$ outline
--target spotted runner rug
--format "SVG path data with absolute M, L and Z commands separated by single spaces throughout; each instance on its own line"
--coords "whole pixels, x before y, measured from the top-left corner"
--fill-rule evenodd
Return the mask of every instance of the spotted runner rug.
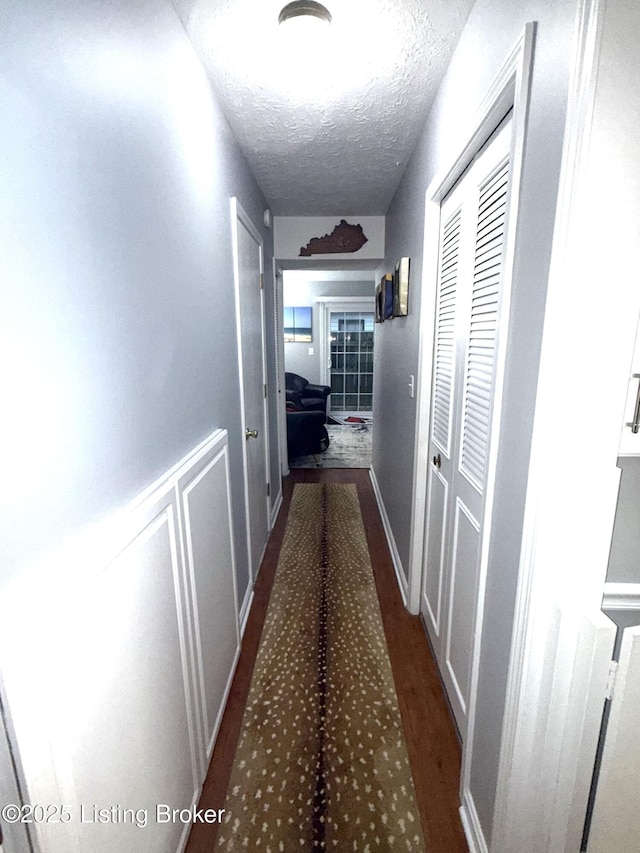
M 296 484 L 293 496 L 225 803 L 226 823 L 220 828 L 217 850 L 291 853 L 295 851 L 425 851 L 408 758 L 356 488 L 353 484 Z
M 330 441 L 329 446 L 323 453 L 290 459 L 288 465 L 293 468 L 371 468 L 372 448 L 372 434 L 373 426 L 369 424 L 350 424 L 334 425 L 328 424 L 327 429 Z

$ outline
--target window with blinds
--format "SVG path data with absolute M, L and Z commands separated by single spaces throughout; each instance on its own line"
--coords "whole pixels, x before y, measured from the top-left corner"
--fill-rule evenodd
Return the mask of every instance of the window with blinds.
M 490 415 L 496 344 L 503 250 L 505 237 L 505 225 L 509 170 L 509 163 L 505 162 L 493 175 L 480 186 L 480 191 L 475 238 L 475 251 L 468 339 L 461 438 L 460 469 L 481 492 L 484 488 L 490 424 Z

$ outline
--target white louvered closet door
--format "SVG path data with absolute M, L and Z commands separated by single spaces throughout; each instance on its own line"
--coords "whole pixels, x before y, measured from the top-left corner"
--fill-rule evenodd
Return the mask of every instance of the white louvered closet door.
M 464 738 L 470 694 L 475 631 L 481 587 L 480 545 L 486 495 L 489 446 L 502 283 L 502 264 L 506 222 L 511 122 L 507 122 L 488 142 L 441 205 L 441 223 L 438 287 L 436 306 L 431 428 L 429 454 L 431 462 L 427 488 L 426 542 L 422 594 L 422 612 L 459 730 Z

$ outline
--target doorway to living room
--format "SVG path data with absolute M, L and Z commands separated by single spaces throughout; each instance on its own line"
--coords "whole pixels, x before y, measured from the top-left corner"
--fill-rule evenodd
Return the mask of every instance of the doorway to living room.
M 370 467 L 373 412 L 374 294 L 375 290 L 373 270 L 291 270 L 283 272 L 283 345 L 288 404 L 290 408 L 315 408 L 313 397 L 323 387 L 328 393 L 324 410 L 329 446 L 321 452 L 306 453 L 303 458 L 296 456 L 289 463 L 296 467 Z M 293 383 L 301 386 L 308 382 L 309 395 L 302 391 L 297 406 L 287 385 Z M 288 423 L 295 420 L 296 429 L 301 418 L 290 412 L 287 416 Z

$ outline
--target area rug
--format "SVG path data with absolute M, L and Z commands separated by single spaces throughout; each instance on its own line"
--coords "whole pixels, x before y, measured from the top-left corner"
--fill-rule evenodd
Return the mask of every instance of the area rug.
M 338 425 L 327 425 L 330 442 L 328 449 L 323 453 L 313 456 L 306 456 L 289 460 L 289 467 L 294 468 L 371 468 L 372 440 L 372 425 L 368 424 Z
M 217 850 L 289 853 L 293 851 L 425 851 L 415 794 L 355 484 L 296 484 L 255 667 L 225 805 L 226 812 L 217 843 Z

